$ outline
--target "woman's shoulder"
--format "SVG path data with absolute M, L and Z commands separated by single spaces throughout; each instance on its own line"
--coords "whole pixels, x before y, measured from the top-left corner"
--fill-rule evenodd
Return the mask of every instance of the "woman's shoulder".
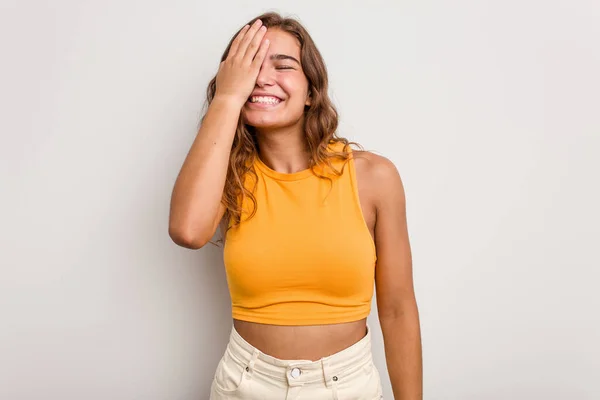
M 381 155 L 376 154 L 370 151 L 362 150 L 352 150 L 353 157 L 356 170 L 364 175 L 377 180 L 385 180 L 392 177 L 398 173 L 396 166 L 391 160 Z
M 389 159 L 383 156 L 369 151 L 359 150 L 353 150 L 353 156 L 358 186 L 374 194 L 379 194 L 383 195 L 388 191 L 397 185 L 401 185 L 400 175 L 394 163 Z
M 351 143 L 347 144 L 343 142 L 331 142 L 330 149 L 334 152 L 350 153 L 350 157 L 354 162 L 354 167 L 359 184 L 380 186 L 384 189 L 387 184 L 392 184 L 400 178 L 398 171 L 394 163 L 386 157 L 375 153 L 375 152 L 352 148 Z

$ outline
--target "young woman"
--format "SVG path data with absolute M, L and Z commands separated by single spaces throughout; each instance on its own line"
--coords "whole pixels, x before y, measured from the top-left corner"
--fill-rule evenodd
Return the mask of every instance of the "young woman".
M 169 233 L 175 243 L 196 250 L 210 241 L 221 223 L 224 240 L 224 260 L 232 302 L 233 326 L 229 343 L 214 375 L 210 399 L 308 399 L 382 399 L 380 376 L 372 361 L 371 336 L 366 322 L 376 284 L 379 319 L 384 337 L 387 366 L 396 400 L 422 400 L 422 366 L 419 319 L 413 287 L 411 254 L 406 222 L 404 189 L 399 174 L 391 161 L 369 152 L 352 150 L 348 141 L 336 135 L 338 115 L 328 96 L 328 82 L 325 64 L 311 37 L 299 22 L 270 12 L 254 19 L 236 34 L 225 51 L 216 77 L 209 83 L 207 99 L 209 105 L 196 138 L 184 162 L 172 194 Z

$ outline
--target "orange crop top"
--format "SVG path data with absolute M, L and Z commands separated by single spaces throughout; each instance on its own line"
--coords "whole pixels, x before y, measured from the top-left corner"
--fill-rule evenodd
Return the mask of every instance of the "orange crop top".
M 224 260 L 232 304 L 232 314 L 235 319 L 267 324 L 284 325 L 312 325 L 351 322 L 367 317 L 370 312 L 373 293 L 376 256 L 375 245 L 364 219 L 359 201 L 353 158 L 346 164 L 340 177 L 331 174 L 333 182 L 315 176 L 310 169 L 288 174 L 274 171 L 257 158 L 254 167 L 257 174 L 257 184 L 254 190 L 257 207 L 254 217 L 245 220 L 252 204 L 248 198 L 243 201 L 242 224 L 228 230 L 225 240 Z M 254 178 L 248 174 L 245 184 L 251 191 L 254 186 Z M 341 170 L 344 162 L 333 159 L 332 163 L 337 170 Z M 343 143 L 330 145 L 336 151 L 343 150 Z

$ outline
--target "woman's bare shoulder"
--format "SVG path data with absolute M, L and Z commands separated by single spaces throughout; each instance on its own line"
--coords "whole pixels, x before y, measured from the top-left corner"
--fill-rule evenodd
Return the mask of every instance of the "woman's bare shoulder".
M 367 151 L 354 151 L 354 160 L 357 182 L 359 190 L 368 201 L 372 201 L 374 204 L 378 204 L 382 197 L 386 197 L 390 192 L 404 192 L 403 184 L 398 171 L 394 163 L 386 157 Z
M 391 183 L 388 181 L 397 179 L 398 173 L 397 169 L 393 162 L 387 158 L 369 151 L 353 150 L 354 162 L 357 176 L 361 176 L 367 179 L 376 181 L 382 184 Z

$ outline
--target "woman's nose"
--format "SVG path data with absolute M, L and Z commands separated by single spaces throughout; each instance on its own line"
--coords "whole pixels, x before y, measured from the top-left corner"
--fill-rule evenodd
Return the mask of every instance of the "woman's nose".
M 258 74 L 256 82 L 258 86 L 272 85 L 273 84 L 273 80 L 272 69 L 267 67 L 262 66 Z

